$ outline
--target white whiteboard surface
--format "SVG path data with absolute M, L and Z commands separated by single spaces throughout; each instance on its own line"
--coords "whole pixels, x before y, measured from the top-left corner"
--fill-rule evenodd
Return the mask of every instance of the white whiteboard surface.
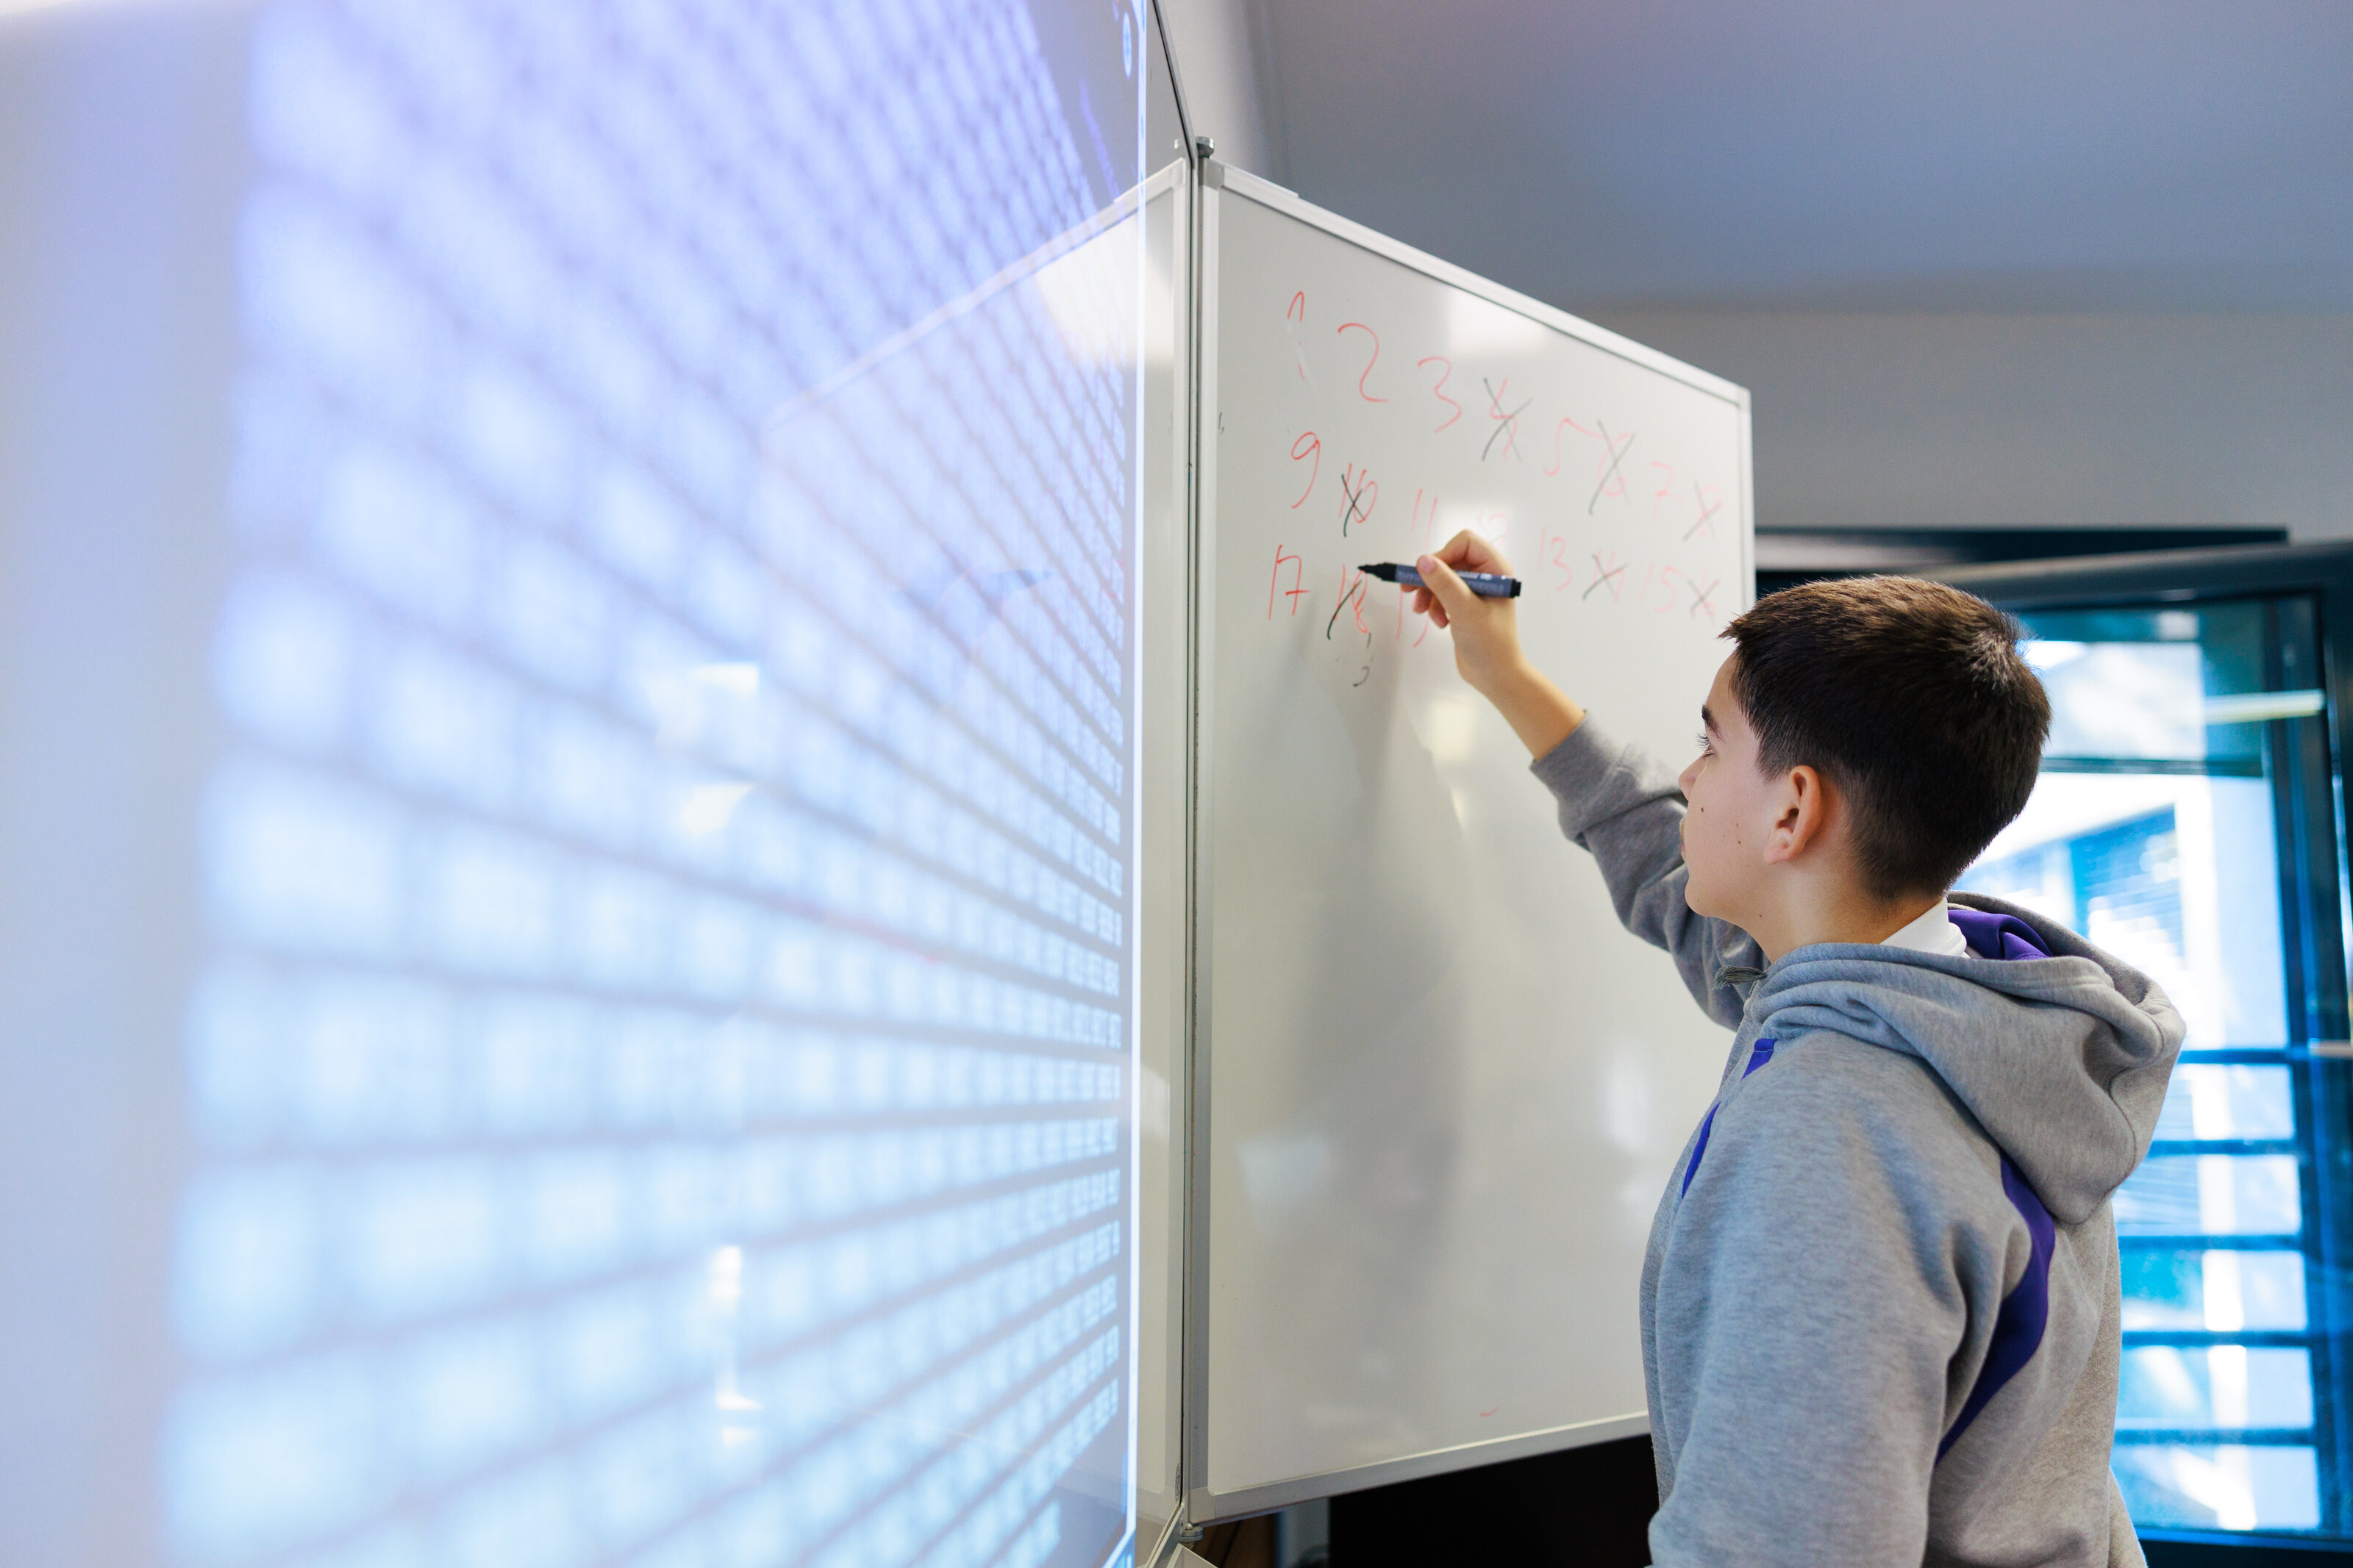
M 1560 837 L 1552 802 L 1507 726 L 1458 679 L 1447 636 L 1402 611 L 1398 590 L 1358 576 L 1360 563 L 1410 559 L 1466 526 L 1494 538 L 1527 583 L 1520 620 L 1529 652 L 1605 725 L 1681 765 L 1731 616 L 1752 594 L 1746 393 L 1309 206 L 1281 188 L 1214 167 L 1205 216 L 1204 417 L 1195 1166 L 1192 1517 L 1210 1518 L 1644 1429 L 1635 1294 L 1649 1220 L 1681 1147 L 1714 1089 L 1727 1037 L 1694 1007 L 1666 958 L 1620 929 L 1590 858 Z

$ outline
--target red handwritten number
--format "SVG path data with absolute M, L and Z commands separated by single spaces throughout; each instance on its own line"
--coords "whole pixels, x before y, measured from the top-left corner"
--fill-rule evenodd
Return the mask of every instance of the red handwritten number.
M 1460 403 L 1443 391 L 1451 371 L 1451 361 L 1443 356 L 1428 356 L 1417 362 L 1417 368 L 1422 368 L 1435 362 L 1442 367 L 1440 375 L 1431 388 L 1432 396 L 1454 409 L 1452 415 L 1445 421 L 1434 427 L 1434 431 L 1442 431 L 1461 417 L 1462 408 Z
M 1622 498 L 1628 494 L 1627 479 L 1621 466 L 1624 456 L 1629 452 L 1635 438 L 1635 432 L 1629 431 L 1621 437 L 1610 436 L 1605 422 L 1596 421 L 1608 451 L 1601 460 L 1601 480 L 1596 497 L 1605 494 L 1614 498 Z
M 1488 386 L 1491 407 L 1490 417 L 1498 426 L 1490 436 L 1487 445 L 1492 449 L 1498 436 L 1503 437 L 1504 453 L 1516 457 L 1516 436 L 1519 414 L 1528 405 L 1524 402 L 1520 408 L 1505 411 L 1501 401 L 1503 395 L 1508 391 L 1509 378 L 1505 376 L 1500 386 Z M 1487 454 L 1482 450 L 1482 461 Z
M 1563 417 L 1556 425 L 1555 434 L 1555 449 L 1551 466 L 1542 471 L 1547 477 L 1557 477 L 1561 466 L 1560 448 L 1561 433 L 1564 429 L 1573 428 L 1582 435 L 1592 436 L 1593 434 L 1569 417 Z
M 1283 591 L 1289 599 L 1291 614 L 1295 617 L 1298 608 L 1297 600 L 1310 592 L 1301 586 L 1303 569 L 1299 556 L 1285 553 L 1278 543 L 1273 571 L 1271 574 L 1268 618 L 1271 619 L 1274 602 L 1278 587 L 1281 567 L 1286 563 L 1293 564 L 1294 572 L 1294 587 L 1291 590 Z
M 1293 461 L 1314 459 L 1309 481 L 1299 498 L 1291 504 L 1291 510 L 1296 510 L 1303 504 L 1312 491 L 1317 477 L 1320 473 L 1320 439 L 1311 431 L 1304 433 L 1295 440 L 1291 454 Z
M 1364 322 L 1345 322 L 1335 330 L 1336 333 L 1343 333 L 1351 329 L 1366 331 L 1373 341 L 1373 353 L 1359 378 L 1358 386 L 1360 396 L 1369 403 L 1385 403 L 1389 399 L 1375 396 L 1366 390 L 1365 382 L 1380 355 L 1380 345 L 1377 333 Z
M 1627 567 L 1618 563 L 1616 552 L 1612 550 L 1606 560 L 1598 552 L 1591 556 L 1595 569 L 1594 580 L 1580 595 L 1580 601 L 1589 601 L 1596 591 L 1605 587 L 1609 590 L 1611 603 L 1620 602 L 1622 583 Z
M 1573 567 L 1562 557 L 1569 541 L 1563 535 L 1546 535 L 1550 551 L 1548 563 L 1560 570 L 1560 580 L 1555 586 L 1555 592 L 1566 591 L 1571 584 L 1573 580 Z M 1542 552 L 1540 540 L 1540 557 Z
M 1286 320 L 1296 320 L 1303 324 L 1305 318 L 1305 306 L 1303 290 L 1295 293 L 1286 310 Z
M 1377 481 L 1370 477 L 1368 468 L 1359 469 L 1353 465 L 1344 466 L 1343 487 L 1345 507 L 1342 519 L 1343 536 L 1346 538 L 1351 523 L 1360 525 L 1370 521 L 1377 504 L 1379 487 Z
M 1352 603 L 1356 605 L 1356 618 L 1359 627 L 1365 630 L 1368 645 L 1371 636 L 1369 627 L 1362 627 L 1361 603 L 1366 584 L 1373 579 L 1359 573 L 1351 584 L 1350 569 L 1344 564 L 1340 570 L 1340 596 L 1327 623 L 1325 635 L 1327 641 L 1332 638 L 1341 611 L 1351 607 Z
M 1655 517 L 1660 508 L 1672 494 L 1675 487 L 1676 471 L 1673 465 L 1654 459 L 1649 465 L 1654 469 L 1664 469 L 1666 479 L 1654 492 L 1652 512 Z
M 1712 519 L 1721 509 L 1723 503 L 1715 498 L 1717 493 L 1715 487 L 1703 486 L 1695 482 L 1694 488 L 1696 506 L 1696 518 L 1691 528 L 1687 530 L 1683 537 L 1687 541 L 1704 527 L 1710 538 L 1714 537 Z

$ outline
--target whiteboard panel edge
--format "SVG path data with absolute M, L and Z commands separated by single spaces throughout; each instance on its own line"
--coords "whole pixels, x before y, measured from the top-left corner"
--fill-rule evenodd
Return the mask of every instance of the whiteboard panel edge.
M 1741 491 L 1741 514 L 1740 537 L 1743 568 L 1743 609 L 1753 607 L 1756 599 L 1755 533 L 1756 530 L 1753 448 L 1753 417 L 1750 395 L 1743 388 L 1739 399 L 1739 470 Z
M 1222 1494 L 1198 1488 L 1191 1494 L 1190 1519 L 1196 1524 L 1250 1516 L 1302 1502 L 1498 1463 L 1644 1435 L 1650 1430 L 1646 1412 L 1577 1423 L 1472 1444 L 1454 1446 L 1352 1468 L 1295 1478 Z
M 1214 905 L 1213 869 L 1207 848 L 1212 841 L 1210 707 L 1215 679 L 1216 494 L 1218 433 L 1217 384 L 1220 191 L 1205 179 L 1197 188 L 1198 267 L 1195 437 L 1198 455 L 1193 490 L 1195 519 L 1191 643 L 1193 655 L 1192 840 L 1193 907 L 1190 912 L 1191 992 L 1187 1042 L 1188 1146 L 1186 1247 L 1187 1320 L 1184 1335 L 1184 1447 L 1180 1458 L 1180 1488 L 1194 1496 L 1208 1472 L 1209 1183 L 1207 1155 L 1210 1145 L 1209 1058 L 1201 1047 L 1209 1014 L 1212 977 L 1205 932 L 1208 912 Z
M 1595 348 L 1739 406 L 1745 420 L 1749 407 L 1747 389 L 1561 310 L 1309 203 L 1288 189 L 1246 172 L 1211 162 L 1215 188 L 1255 202 L 1394 262 L 1521 314 Z

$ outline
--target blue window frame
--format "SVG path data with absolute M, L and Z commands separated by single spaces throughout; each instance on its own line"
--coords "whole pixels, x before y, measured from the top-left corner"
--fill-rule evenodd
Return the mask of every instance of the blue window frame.
M 2335 548 L 2200 552 L 1954 574 L 1954 579 L 2021 614 L 2054 706 L 2053 730 L 2033 800 L 1960 884 L 2038 909 L 2153 973 L 2181 1007 L 2189 1032 L 2148 1159 L 2116 1195 L 2124 1339 L 2114 1467 L 2137 1527 L 2147 1538 L 2294 1537 L 2307 1542 L 2353 1541 L 2353 1363 L 2347 1261 L 2353 1254 L 2353 1062 L 2347 1061 L 2346 886 L 2340 779 L 2343 661 L 2353 652 L 2353 551 Z

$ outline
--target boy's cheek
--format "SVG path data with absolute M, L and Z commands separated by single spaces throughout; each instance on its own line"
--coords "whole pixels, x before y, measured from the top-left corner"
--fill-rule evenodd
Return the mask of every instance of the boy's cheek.
M 1686 902 L 1695 914 L 1709 915 L 1715 914 L 1721 872 L 1718 858 L 1704 831 L 1695 831 L 1695 819 L 1687 816 L 1683 832 L 1683 857 L 1686 868 Z

